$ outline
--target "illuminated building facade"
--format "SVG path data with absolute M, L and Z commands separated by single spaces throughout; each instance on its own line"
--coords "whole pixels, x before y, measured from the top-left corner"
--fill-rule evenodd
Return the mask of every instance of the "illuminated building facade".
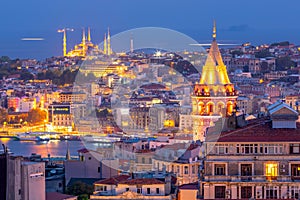
M 69 103 L 54 103 L 48 106 L 48 118 L 51 125 L 54 130 L 63 130 L 72 131 L 73 125 L 73 115 L 71 111 L 71 104 Z
M 200 190 L 205 193 L 200 195 L 207 199 L 299 199 L 300 195 L 300 140 L 299 135 L 300 133 L 299 124 L 295 123 L 298 118 L 298 113 L 286 104 L 281 103 L 277 103 L 269 107 L 269 112 L 271 120 L 267 119 L 262 119 L 253 121 L 246 126 L 229 132 L 222 132 L 217 142 L 210 140 L 209 135 L 206 139 L 205 148 L 208 152 L 204 162 L 204 173 Z
M 93 44 L 91 40 L 91 32 L 89 27 L 88 29 L 88 35 L 86 38 L 85 30 L 83 30 L 82 36 L 82 40 L 80 44 L 75 45 L 74 49 L 68 52 L 66 52 L 66 40 L 64 37 L 64 44 L 63 46 L 64 56 L 71 57 L 85 57 L 88 55 L 94 56 L 95 55 L 99 55 L 103 54 L 109 56 L 113 54 L 111 43 L 110 31 L 108 29 L 108 32 L 107 37 L 105 33 L 103 48 L 103 50 L 101 50 L 98 46 L 98 45 Z M 64 32 L 64 36 L 65 34 L 66 28 L 60 32 Z
M 197 141 L 197 140 L 204 141 L 206 128 L 213 125 L 220 117 L 227 117 L 232 115 L 236 106 L 236 102 L 237 94 L 234 88 L 234 86 L 230 81 L 228 77 L 226 66 L 223 62 L 218 46 L 216 39 L 216 27 L 214 22 L 213 33 L 213 41 L 210 48 L 209 53 L 207 56 L 206 62 L 203 67 L 200 82 L 195 85 L 194 89 L 194 93 L 192 97 L 192 108 L 193 126 L 194 140 Z
M 87 97 L 86 93 L 82 92 L 61 92 L 59 95 L 59 101 L 62 103 L 66 102 L 69 103 L 79 102 L 81 103 L 85 101 Z

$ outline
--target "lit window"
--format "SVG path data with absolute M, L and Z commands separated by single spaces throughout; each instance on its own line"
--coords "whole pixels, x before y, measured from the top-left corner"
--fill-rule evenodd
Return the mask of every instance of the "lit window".
M 278 174 L 278 164 L 269 163 L 267 164 L 266 165 L 266 176 L 271 177 L 276 177 Z

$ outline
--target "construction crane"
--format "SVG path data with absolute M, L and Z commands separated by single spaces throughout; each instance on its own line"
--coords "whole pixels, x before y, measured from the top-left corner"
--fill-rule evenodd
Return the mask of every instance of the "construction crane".
M 63 55 L 66 56 L 67 54 L 67 39 L 66 32 L 69 31 L 74 31 L 74 29 L 68 28 L 63 28 L 65 29 L 60 29 L 59 28 L 58 33 L 63 33 Z

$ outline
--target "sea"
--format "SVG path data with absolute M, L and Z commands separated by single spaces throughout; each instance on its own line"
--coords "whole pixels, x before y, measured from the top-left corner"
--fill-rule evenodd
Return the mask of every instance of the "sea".
M 65 157 L 67 152 L 68 148 L 72 157 L 78 156 L 78 152 L 77 151 L 84 148 L 95 150 L 97 150 L 97 148 L 101 147 L 101 144 L 95 143 L 85 143 L 82 141 L 67 141 L 53 140 L 40 142 L 28 141 L 19 141 L 9 138 L 0 138 L 0 148 L 2 148 L 2 144 L 3 144 L 8 147 L 9 151 L 14 155 L 18 155 L 22 156 L 27 157 L 33 154 L 33 153 L 38 154 L 45 158 L 50 154 L 51 157 Z

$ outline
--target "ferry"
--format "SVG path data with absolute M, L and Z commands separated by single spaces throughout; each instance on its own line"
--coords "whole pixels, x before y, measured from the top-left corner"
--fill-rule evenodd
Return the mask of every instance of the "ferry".
M 118 135 L 110 135 L 105 134 L 101 135 L 96 135 L 98 136 L 93 135 L 89 135 L 83 136 L 81 137 L 82 141 L 90 143 L 112 143 L 120 141 L 122 137 Z

